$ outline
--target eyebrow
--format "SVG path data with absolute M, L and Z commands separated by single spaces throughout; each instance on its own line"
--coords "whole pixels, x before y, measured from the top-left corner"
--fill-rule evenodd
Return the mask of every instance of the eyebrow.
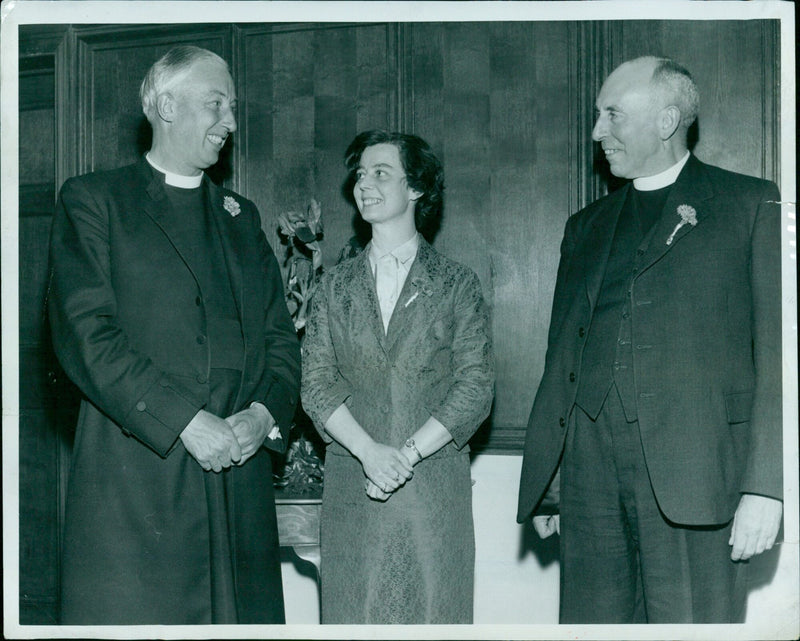
M 236 96 L 230 97 L 224 92 L 214 89 L 207 91 L 206 96 L 207 98 L 218 97 L 228 98 L 232 102 L 237 102 Z
M 394 168 L 394 166 L 388 163 L 384 162 L 379 162 L 372 165 L 370 166 L 373 168 Z M 360 163 L 358 168 L 361 169 L 365 169 L 364 164 Z

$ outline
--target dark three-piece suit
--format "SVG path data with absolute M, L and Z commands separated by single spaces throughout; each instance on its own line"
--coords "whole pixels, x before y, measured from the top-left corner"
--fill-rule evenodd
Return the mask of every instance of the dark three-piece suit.
M 611 530 L 623 519 L 638 526 L 648 517 L 717 538 L 705 548 L 688 551 L 689 566 L 668 568 L 666 574 L 686 577 L 663 606 L 652 605 L 648 620 L 684 620 L 695 607 L 694 620 L 727 618 L 726 612 L 698 606 L 698 597 L 681 593 L 709 552 L 729 556 L 729 524 L 743 492 L 782 499 L 781 428 L 781 285 L 779 193 L 772 183 L 709 166 L 690 156 L 674 184 L 664 191 L 654 213 L 640 203 L 631 183 L 595 202 L 569 219 L 563 239 L 549 334 L 545 369 L 529 421 L 519 495 L 518 520 L 522 522 L 535 513 L 561 512 L 562 620 L 591 622 L 594 610 L 568 593 L 575 582 L 583 582 L 590 591 L 576 598 L 602 603 L 604 595 L 591 591 L 594 578 L 608 571 L 590 560 L 604 556 L 613 545 L 639 545 L 639 561 L 646 566 L 661 553 L 628 531 L 623 538 L 581 540 L 585 519 L 603 519 L 607 507 Z M 620 493 L 598 508 L 609 475 Z M 573 547 L 588 547 L 573 571 Z M 672 602 L 687 601 L 688 613 Z

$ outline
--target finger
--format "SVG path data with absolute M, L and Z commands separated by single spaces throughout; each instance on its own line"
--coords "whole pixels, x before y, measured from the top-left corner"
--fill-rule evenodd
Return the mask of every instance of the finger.
M 396 478 L 397 481 L 401 481 L 401 478 L 404 481 L 409 480 L 413 475 L 413 467 L 410 469 L 403 467 L 399 469 L 395 468 Z
M 232 443 L 231 443 L 229 452 L 230 460 L 236 462 L 241 460 L 243 454 L 242 449 L 238 441 L 234 436 Z
M 396 453 L 395 460 L 400 465 L 400 469 L 398 470 L 407 473 L 411 473 L 413 470 L 413 466 L 408 460 L 401 452 L 397 451 Z

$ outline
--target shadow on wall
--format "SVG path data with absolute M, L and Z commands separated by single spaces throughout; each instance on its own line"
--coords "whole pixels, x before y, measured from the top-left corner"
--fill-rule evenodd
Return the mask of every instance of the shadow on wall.
M 518 560 L 522 560 L 530 553 L 535 556 L 541 567 L 545 568 L 559 561 L 559 537 L 555 534 L 545 539 L 541 539 L 536 532 L 529 518 L 521 527 L 520 544 L 518 554 Z

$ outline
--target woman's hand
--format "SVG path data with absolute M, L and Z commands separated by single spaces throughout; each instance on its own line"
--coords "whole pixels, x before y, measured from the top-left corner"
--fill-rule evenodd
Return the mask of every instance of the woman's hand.
M 401 486 L 413 476 L 413 467 L 404 454 L 398 449 L 372 441 L 365 445 L 357 455 L 367 479 L 383 492 L 392 492 Z
M 370 480 L 366 478 L 365 485 L 365 489 L 368 496 L 372 499 L 384 502 L 390 498 L 391 493 L 387 492 L 384 492 Z

